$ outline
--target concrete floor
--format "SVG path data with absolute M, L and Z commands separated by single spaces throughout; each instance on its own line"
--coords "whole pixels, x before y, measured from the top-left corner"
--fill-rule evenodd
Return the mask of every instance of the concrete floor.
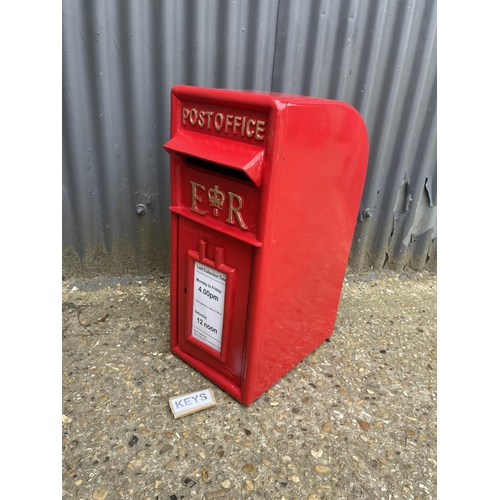
M 427 273 L 369 273 L 346 276 L 334 334 L 248 408 L 241 405 L 169 351 L 169 276 L 102 278 L 62 282 L 63 341 L 62 406 L 62 477 L 63 499 L 105 500 L 124 499 L 156 500 L 205 499 L 345 499 L 350 500 L 435 499 L 437 478 L 436 377 L 436 277 Z M 168 405 L 169 397 L 206 388 L 213 388 L 218 405 L 175 421 Z

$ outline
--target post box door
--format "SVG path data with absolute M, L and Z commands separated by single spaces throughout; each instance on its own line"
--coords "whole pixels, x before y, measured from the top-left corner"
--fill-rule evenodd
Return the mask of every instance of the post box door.
M 178 342 L 181 349 L 199 360 L 225 377 L 236 385 L 241 385 L 245 335 L 253 253 L 253 246 L 181 216 L 179 220 L 178 255 Z

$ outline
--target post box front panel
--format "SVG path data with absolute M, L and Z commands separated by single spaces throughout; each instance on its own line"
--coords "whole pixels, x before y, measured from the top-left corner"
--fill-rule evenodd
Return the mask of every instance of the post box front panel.
M 242 233 L 246 235 L 255 237 L 257 233 L 260 191 L 238 173 L 214 164 L 194 159 L 188 158 L 187 163 L 182 164 L 180 169 L 181 185 L 181 207 L 187 210 L 204 224 L 208 224 L 217 229 L 223 229 L 237 235 Z M 198 165 L 198 167 L 189 164 L 189 162 Z
M 250 282 L 253 254 L 253 246 L 191 220 L 179 216 L 178 259 L 178 285 L 177 289 L 178 303 L 178 344 L 181 349 L 216 371 L 238 386 L 241 384 Z

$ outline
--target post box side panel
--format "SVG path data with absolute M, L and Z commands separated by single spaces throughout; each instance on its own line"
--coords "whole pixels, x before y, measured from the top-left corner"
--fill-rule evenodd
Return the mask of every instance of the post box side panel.
M 332 334 L 366 173 L 368 154 L 368 140 L 365 126 L 359 114 L 351 107 L 343 103 L 327 101 L 320 106 L 288 106 L 281 162 L 279 166 L 278 185 L 276 193 L 276 212 L 272 236 L 272 245 L 266 275 L 266 290 L 263 325 L 261 333 L 252 332 L 250 342 L 255 341 L 258 363 L 248 367 L 248 376 L 254 381 L 246 394 L 247 403 L 254 399 L 274 383 Z

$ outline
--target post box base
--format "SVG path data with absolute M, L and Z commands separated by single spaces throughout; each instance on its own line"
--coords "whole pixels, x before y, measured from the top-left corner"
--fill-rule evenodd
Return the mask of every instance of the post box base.
M 248 394 L 239 387 L 223 376 L 215 370 L 206 365 L 202 362 L 184 351 L 178 346 L 172 347 L 170 351 L 199 372 L 212 382 L 218 386 L 240 403 L 246 406 L 250 405 L 285 375 L 296 367 L 299 363 L 313 352 L 326 340 L 330 338 L 332 334 L 329 334 L 316 345 L 312 348 L 310 352 L 300 357 L 300 359 L 293 361 L 291 366 L 284 372 L 282 370 L 271 375 L 271 379 L 267 383 L 265 389 L 256 394 Z
M 204 364 L 194 357 L 183 351 L 178 346 L 171 349 L 171 352 L 194 368 L 238 401 L 244 404 L 241 398 L 241 388 L 240 388 L 211 368 Z M 250 404 L 249 402 L 245 404 Z

